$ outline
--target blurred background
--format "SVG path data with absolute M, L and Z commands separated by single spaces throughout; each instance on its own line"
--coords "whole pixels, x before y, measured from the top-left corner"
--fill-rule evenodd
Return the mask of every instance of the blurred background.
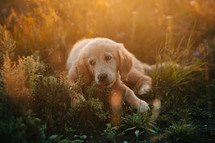
M 171 52 L 173 48 L 175 53 L 179 53 L 188 47 L 192 51 L 186 55 L 188 59 L 198 57 L 209 47 L 213 52 L 215 43 L 214 37 L 215 33 L 215 0 L 209 0 L 136 0 L 134 1 L 128 0 L 45 0 L 0 0 L 0 24 L 10 31 L 12 38 L 16 41 L 16 45 L 14 57 L 30 55 L 35 53 L 40 55 L 42 60 L 48 62 L 55 69 L 60 70 L 64 70 L 68 53 L 74 43 L 83 38 L 100 37 L 106 37 L 121 43 L 139 59 L 144 62 L 152 64 L 156 62 L 156 55 Z

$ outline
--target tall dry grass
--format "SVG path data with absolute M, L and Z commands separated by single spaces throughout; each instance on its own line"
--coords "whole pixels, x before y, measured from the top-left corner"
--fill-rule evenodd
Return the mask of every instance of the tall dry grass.
M 7 55 L 4 58 L 4 63 L 2 69 L 3 82 L 4 82 L 5 89 L 8 95 L 9 95 L 13 98 L 18 98 L 21 96 L 25 96 L 29 94 L 29 90 L 27 86 L 27 79 L 28 77 L 26 71 L 27 69 L 25 64 L 23 64 L 23 60 L 21 60 L 20 58 L 19 63 L 17 66 L 14 62 L 12 62 L 7 53 Z

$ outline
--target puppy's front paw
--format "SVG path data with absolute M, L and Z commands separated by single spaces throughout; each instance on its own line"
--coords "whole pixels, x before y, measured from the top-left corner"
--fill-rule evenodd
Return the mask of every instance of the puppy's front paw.
M 138 107 L 137 110 L 139 113 L 147 112 L 146 111 L 150 110 L 149 106 L 148 105 L 145 101 L 142 100 L 141 99 Z
M 148 91 L 152 88 L 148 85 L 142 85 L 138 91 L 138 94 L 141 95 L 146 94 L 148 92 L 150 92 Z

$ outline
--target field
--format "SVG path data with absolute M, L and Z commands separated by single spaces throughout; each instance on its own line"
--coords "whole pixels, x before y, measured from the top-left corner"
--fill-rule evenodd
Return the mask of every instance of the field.
M 0 143 L 47 143 L 112 142 L 161 143 L 165 142 L 210 143 L 215 142 L 215 22 L 215 0 L 209 0 L 121 0 L 4 0 L 0 0 Z M 145 95 L 136 95 L 140 98 L 148 102 L 151 109 L 148 113 L 138 113 L 126 103 L 122 103 L 122 113 L 120 124 L 116 126 L 111 124 L 112 117 L 110 106 L 108 102 L 110 90 L 99 86 L 92 82 L 89 86 L 79 81 L 74 85 L 69 84 L 67 77 L 66 62 L 68 54 L 74 43 L 83 38 L 93 38 L 95 37 L 105 37 L 121 43 L 141 61 L 150 64 L 158 64 L 164 62 L 179 63 L 180 67 L 176 69 L 172 65 L 154 69 L 150 74 L 153 80 L 152 90 Z M 71 106 L 71 98 L 79 98 L 82 93 L 87 100 L 79 103 L 75 106 Z

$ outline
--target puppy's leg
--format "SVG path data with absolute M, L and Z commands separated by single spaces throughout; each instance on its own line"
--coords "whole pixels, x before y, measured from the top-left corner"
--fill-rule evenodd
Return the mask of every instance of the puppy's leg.
M 152 85 L 152 81 L 151 77 L 148 76 L 143 74 L 137 70 L 136 69 L 132 69 L 132 70 L 129 74 L 128 78 L 128 82 L 129 82 L 136 85 L 135 86 L 135 87 L 140 95 L 145 94 L 150 90 Z
M 119 84 L 115 85 L 113 90 L 114 92 L 114 90 L 119 92 L 117 93 L 121 93 L 122 97 L 121 97 L 122 99 L 120 100 L 122 100 L 126 99 L 124 100 L 133 107 L 137 109 L 138 112 L 142 113 L 143 112 L 147 112 L 145 111 L 149 110 L 149 108 L 148 104 L 144 101 L 138 98 L 132 90 L 128 88 L 125 84 L 121 83 L 117 83 Z
M 144 75 L 142 75 L 142 77 L 141 75 L 136 83 L 135 87 L 137 90 L 139 95 L 141 95 L 145 94 L 150 90 L 152 85 L 152 81 L 151 77 Z
M 127 103 L 129 103 L 132 107 L 136 108 L 138 112 L 143 113 L 141 112 L 145 112 L 149 110 L 149 108 L 148 104 L 144 101 L 140 99 L 136 96 L 134 92 L 125 85 L 122 85 L 122 87 L 124 95 L 123 95 Z
M 71 95 L 71 105 L 70 103 L 71 107 L 75 107 L 77 105 L 82 101 L 85 102 L 83 101 L 87 101 L 86 100 L 82 94 L 81 93 L 73 92 Z
M 70 96 L 71 100 L 71 105 L 70 103 L 71 107 L 75 107 L 77 105 L 82 101 L 86 101 L 86 99 L 85 99 L 83 94 L 72 90 L 72 92 Z M 76 89 L 77 89 L 81 87 L 77 87 L 80 85 L 77 85 L 73 79 L 71 77 L 69 81 L 68 81 L 71 86 Z

